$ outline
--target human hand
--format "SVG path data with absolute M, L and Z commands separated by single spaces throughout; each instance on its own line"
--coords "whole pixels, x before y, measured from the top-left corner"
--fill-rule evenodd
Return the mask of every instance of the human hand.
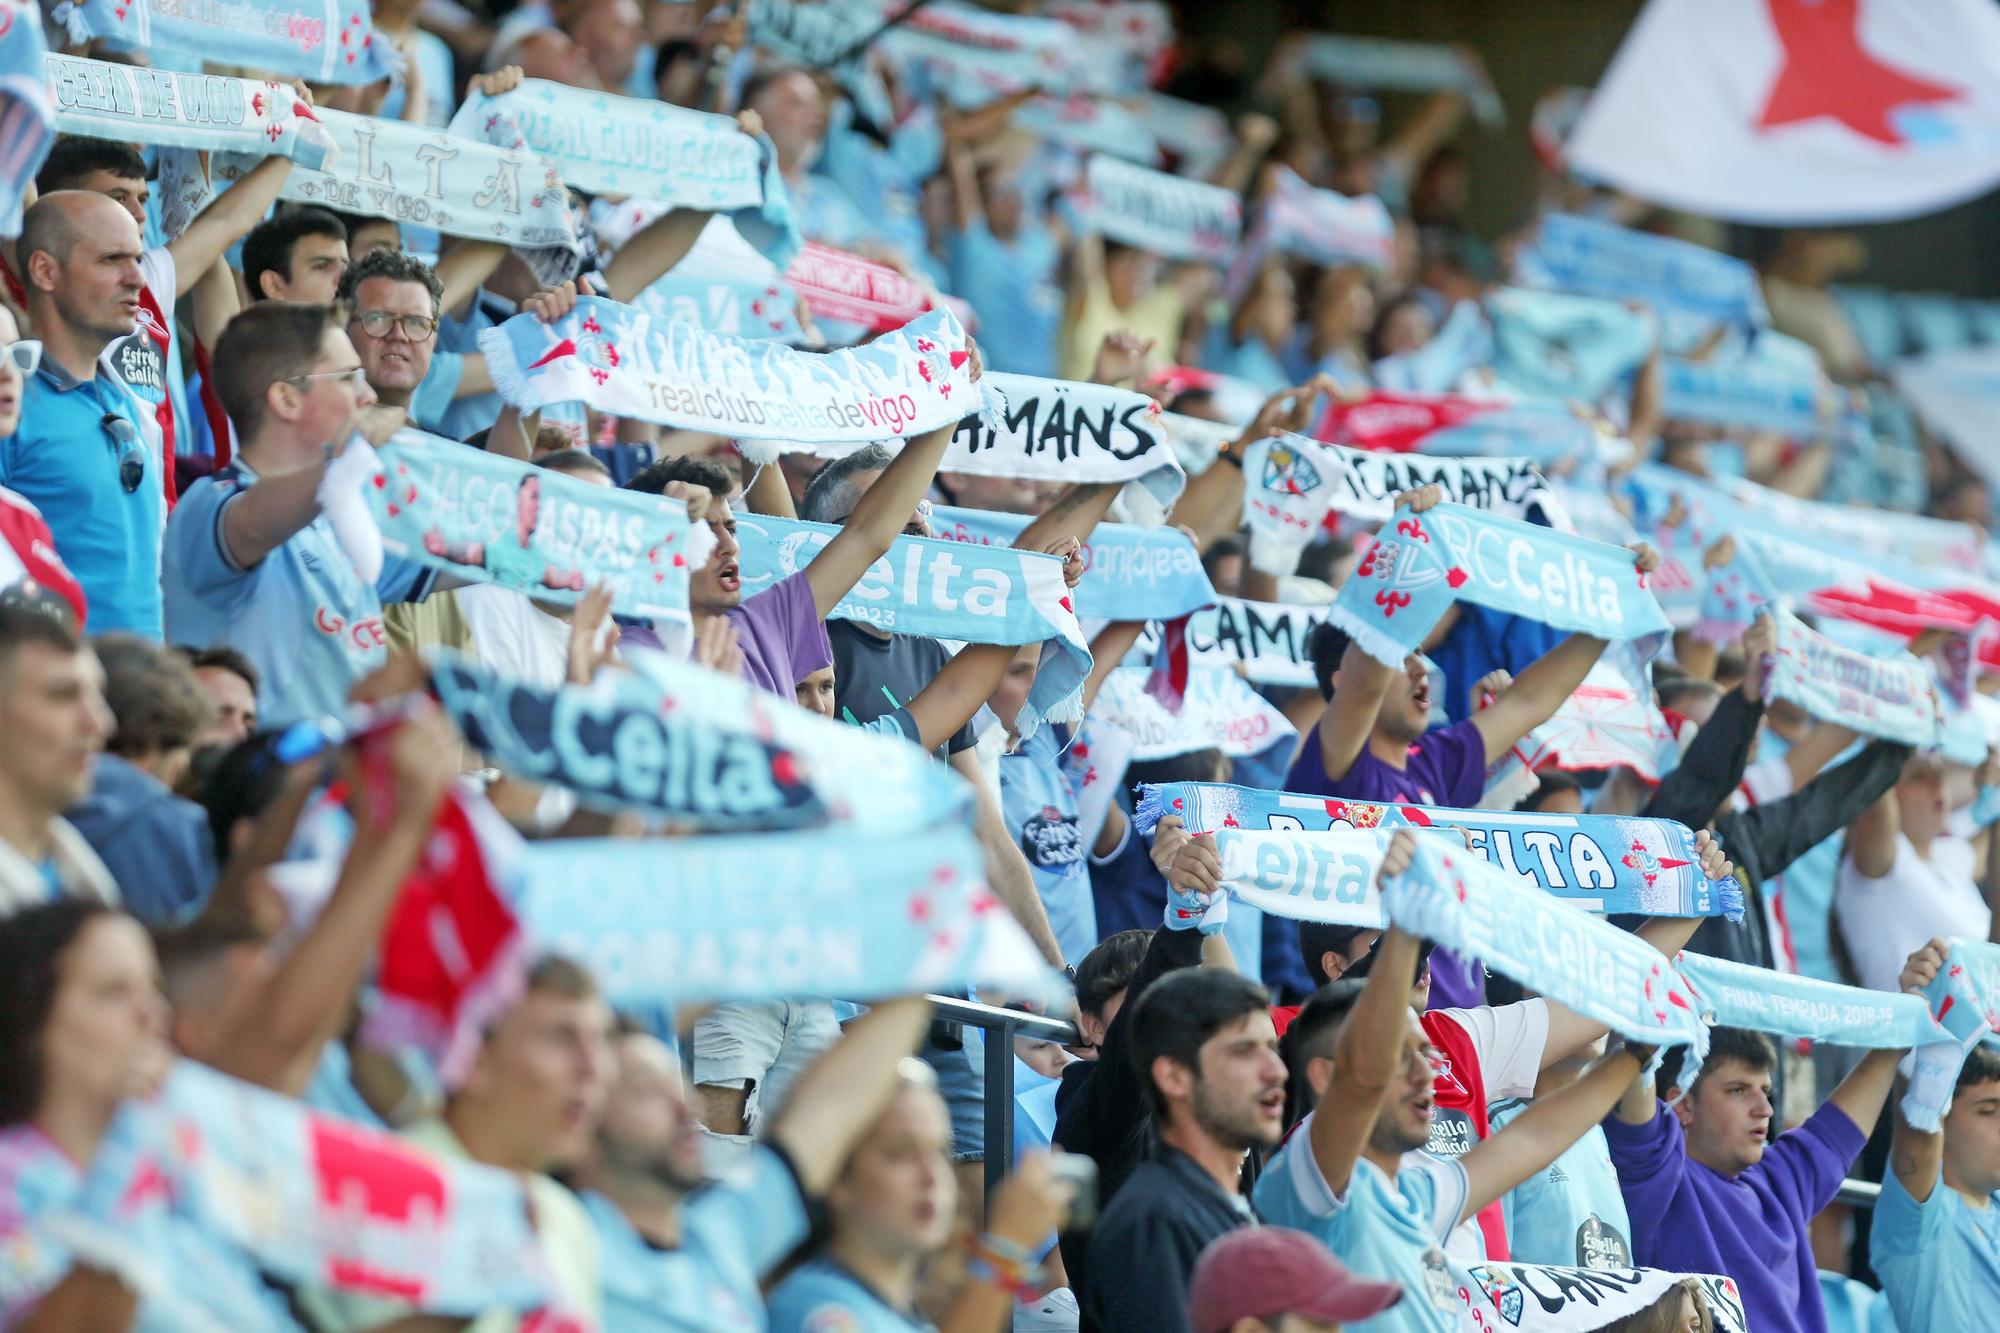
M 1770 614 L 1764 613 L 1755 618 L 1742 637 L 1741 648 L 1745 664 L 1745 673 L 1741 687 L 1745 700 L 1761 704 L 1766 680 L 1776 648 L 1776 623 Z
M 1496 669 L 1481 677 L 1472 687 L 1468 696 L 1471 712 L 1480 711 L 1497 701 L 1512 685 L 1513 679 L 1510 673 L 1503 669 Z
M 1397 494 L 1391 501 L 1392 510 L 1408 509 L 1414 514 L 1420 514 L 1434 507 L 1446 498 L 1442 485 L 1431 484 Z
M 1940 938 L 1933 938 L 1908 957 L 1898 980 L 1899 990 L 1908 993 L 1921 993 L 1932 983 L 1947 964 L 1949 949 L 1948 942 Z
M 715 496 L 708 488 L 686 481 L 674 481 L 667 484 L 663 491 L 663 497 L 682 501 L 686 506 L 690 522 L 707 522 L 716 517 L 715 507 L 719 502 L 726 512 L 726 502 Z
M 552 324 L 572 312 L 580 293 L 578 283 L 573 280 L 542 288 L 522 302 L 521 308 L 524 312 L 533 313 L 539 321 L 545 324 Z
M 589 685 L 599 670 L 617 659 L 616 648 L 622 633 L 612 617 L 612 593 L 608 584 L 599 584 L 588 591 L 573 611 L 567 643 L 567 679 L 570 684 Z M 726 623 L 726 618 L 716 617 Z
M 490 97 L 496 97 L 517 89 L 523 81 L 524 71 L 520 65 L 510 64 L 490 73 L 475 75 L 470 82 L 471 89 Z
M 399 722 L 387 740 L 388 771 L 393 785 L 392 810 L 397 821 L 420 823 L 427 829 L 449 784 L 458 774 L 462 739 L 456 727 L 441 709 L 422 699 L 419 706 Z
M 1093 382 L 1106 385 L 1125 384 L 1137 378 L 1155 344 L 1153 339 L 1141 339 L 1128 329 L 1120 328 L 1105 335 L 1098 348 L 1091 378 Z
M 1074 535 L 1058 539 L 1048 544 L 1044 549 L 1045 553 L 1059 557 L 1063 560 L 1063 575 L 1067 587 L 1073 590 L 1077 587 L 1085 570 L 1084 549 L 1082 544 Z
M 1243 147 L 1254 152 L 1260 152 L 1269 148 L 1278 141 L 1281 131 L 1278 122 L 1271 117 L 1260 113 L 1250 112 L 1239 117 L 1235 126 L 1235 136 Z
M 1024 1248 L 1037 1248 L 1050 1233 L 1061 1229 L 1074 1197 L 1074 1185 L 1054 1172 L 1051 1165 L 1061 1150 L 1026 1153 L 992 1195 L 987 1206 L 987 1233 Z
M 1734 866 L 1726 856 L 1721 843 L 1705 828 L 1696 834 L 1694 847 L 1699 868 L 1704 877 L 1711 881 L 1719 881 L 1733 876 Z
M 753 109 L 745 108 L 737 113 L 736 120 L 742 132 L 753 137 L 760 137 L 764 132 L 764 126 L 760 114 Z
M 696 664 L 732 677 L 740 676 L 744 658 L 734 623 L 724 616 L 712 616 L 696 631 L 693 658 Z
M 1155 831 L 1150 854 L 1156 868 L 1169 885 L 1189 892 L 1214 893 L 1220 882 L 1220 862 L 1212 834 L 1189 835 L 1179 817 L 1170 815 L 1162 817 Z
M 1409 829 L 1401 829 L 1395 833 L 1385 853 L 1377 875 L 1378 886 L 1387 880 L 1407 871 L 1413 861 L 1416 843 L 1414 834 Z
M 377 403 L 357 410 L 350 422 L 348 436 L 358 433 L 372 445 L 379 446 L 386 443 L 393 435 L 408 424 L 408 414 L 404 408 L 382 403 Z
M 1648 543 L 1642 541 L 1630 544 L 1628 549 L 1634 552 L 1636 569 L 1642 577 L 1649 576 L 1658 570 L 1662 561 L 1660 553 Z
M 1732 562 L 1736 555 L 1736 543 L 1733 534 L 1725 534 L 1710 545 L 1703 555 L 1703 566 L 1707 571 L 1718 569 Z

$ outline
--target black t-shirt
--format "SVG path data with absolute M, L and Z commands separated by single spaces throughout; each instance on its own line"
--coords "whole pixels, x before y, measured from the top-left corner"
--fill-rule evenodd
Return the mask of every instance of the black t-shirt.
M 1079 1294 L 1084 1332 L 1145 1329 L 1150 1333 L 1178 1333 L 1189 1328 L 1186 1296 L 1195 1260 L 1212 1239 L 1256 1221 L 1246 1197 L 1224 1191 L 1203 1169 L 1179 1151 L 1162 1145 L 1129 1176 L 1090 1236 L 1091 1265 L 1087 1287 Z
M 828 620 L 826 627 L 835 663 L 836 706 L 839 717 L 853 725 L 864 725 L 904 707 L 930 683 L 950 660 L 951 654 L 934 639 L 900 635 L 884 638 L 847 620 Z M 978 738 L 969 723 L 951 737 L 944 749 L 951 755 L 974 747 Z

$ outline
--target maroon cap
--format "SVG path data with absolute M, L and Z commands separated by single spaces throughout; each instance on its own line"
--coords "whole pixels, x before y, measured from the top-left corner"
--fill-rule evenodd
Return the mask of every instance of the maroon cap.
M 1404 1295 L 1401 1284 L 1359 1278 L 1318 1241 L 1304 1233 L 1280 1227 L 1259 1225 L 1232 1231 L 1212 1242 L 1197 1260 L 1190 1283 L 1188 1313 L 1194 1333 L 1223 1333 L 1238 1320 L 1247 1317 L 1265 1319 L 1289 1313 L 1326 1322 L 1368 1319 L 1395 1305 Z

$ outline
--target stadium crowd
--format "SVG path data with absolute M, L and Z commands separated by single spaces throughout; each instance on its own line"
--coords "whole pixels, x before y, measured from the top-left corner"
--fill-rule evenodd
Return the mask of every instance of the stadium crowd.
M 2000 1050 L 1965 1040 L 1939 1122 L 1908 1112 L 1908 1041 L 1809 1039 L 1784 995 L 1934 995 L 1995 935 L 2000 767 L 1984 697 L 2000 680 L 1993 495 L 1872 362 L 1830 285 L 1853 258 L 1837 233 L 1773 232 L 1740 272 L 1751 328 L 1598 282 L 1553 241 L 1571 223 L 1608 249 L 1681 256 L 1715 228 L 1570 175 L 1557 116 L 1536 115 L 1537 209 L 1502 236 L 1468 227 L 1468 121 L 1493 94 L 1469 51 L 1355 48 L 1297 33 L 1250 76 L 1176 41 L 1165 7 L 1136 0 L 1016 6 L 432 0 L 329 6 L 395 69 L 371 84 L 229 61 L 264 96 L 299 102 L 260 162 L 172 134 L 92 81 L 128 69 L 221 74 L 216 52 L 128 39 L 0 0 L 0 49 L 40 32 L 45 134 L 0 114 L 21 209 L 0 263 L 0 1323 L 22 1329 L 973 1330 L 1970 1329 L 2000 1300 Z M 775 443 L 612 398 L 536 396 L 534 372 L 567 355 L 605 384 L 635 351 L 585 336 L 627 306 L 709 345 L 724 405 L 784 356 L 860 380 L 871 346 L 964 387 L 1000 444 L 959 423 Z M 1572 954 L 1522 960 L 1468 925 L 1429 939 L 1395 886 L 1435 874 L 1439 847 L 1514 871 L 1494 892 L 1562 897 L 1669 974 L 1688 950 L 1772 987 L 1678 1036 Z M 731 205 L 557 179 L 658 108 L 721 156 L 747 145 L 778 244 Z M 572 241 L 491 236 L 404 208 L 445 137 L 548 162 L 547 214 Z M 1346 611 L 1410 605 L 1416 542 L 1474 520 L 1513 545 L 1501 596 L 1460 595 L 1412 642 Z M 981 636 L 943 548 L 1016 564 L 1045 621 Z M 560 534 L 660 522 L 684 544 L 646 607 L 616 572 L 663 549 Z M 1807 387 L 1802 425 L 1699 387 L 1746 366 Z M 1074 1022 L 1073 1039 L 993 1041 L 938 993 Z M 1298 798 L 1250 843 L 1199 804 L 1224 783 Z M 935 967 L 887 962 L 936 910 L 987 942 Z M 934 840 L 970 856 L 970 882 L 919 894 L 899 849 Z M 1271 859 L 1323 844 L 1350 879 L 1305 893 Z M 1008 399 L 1058 380 L 1076 416 L 1024 432 Z M 1641 901 L 1658 879 L 1740 894 L 1733 911 Z M 467 113 L 513 100 L 526 146 L 481 139 Z M 994 1062 L 1013 1065 L 1011 1117 L 988 1119 Z M 341 147 L 316 167 L 294 150 L 323 119 Z M 891 793 L 943 791 L 946 805 L 871 811 Z M 1871 1209 L 1836 1200 L 1849 1177 L 1880 1187 Z M 1615 629 L 1634 598 L 1665 634 Z M 1928 708 L 1928 741 L 1884 720 Z

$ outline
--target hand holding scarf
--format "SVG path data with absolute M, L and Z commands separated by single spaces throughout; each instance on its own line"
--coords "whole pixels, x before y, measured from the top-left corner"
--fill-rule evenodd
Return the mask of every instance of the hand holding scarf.
M 1100 155 L 1090 158 L 1078 210 L 1085 225 L 1126 244 L 1174 258 L 1217 262 L 1227 259 L 1235 250 L 1241 226 L 1240 200 L 1229 191 Z
M 1915 1130 L 1936 1134 L 1949 1107 L 1960 1070 L 1971 1047 L 2000 1035 L 2000 948 L 1987 943 L 1954 939 L 1949 942 L 1945 962 L 1921 993 L 1921 999 L 1943 1034 L 1938 1040 L 1917 1047 L 1904 1062 L 1909 1084 L 1900 1106 L 1903 1116 Z
M 50 53 L 45 62 L 47 82 L 53 88 L 57 131 L 89 137 L 263 157 L 283 156 L 306 168 L 321 168 L 335 153 L 334 142 L 318 112 L 304 103 L 290 85 L 271 81 L 154 69 Z
M 305 6 L 292 0 L 230 0 L 226 3 L 176 3 L 172 0 L 63 0 L 54 13 L 76 43 L 102 38 L 139 50 L 157 49 L 192 58 L 301 78 L 317 84 L 364 85 L 402 74 L 403 62 L 393 43 L 373 32 L 370 6 L 363 0 L 337 0 Z

